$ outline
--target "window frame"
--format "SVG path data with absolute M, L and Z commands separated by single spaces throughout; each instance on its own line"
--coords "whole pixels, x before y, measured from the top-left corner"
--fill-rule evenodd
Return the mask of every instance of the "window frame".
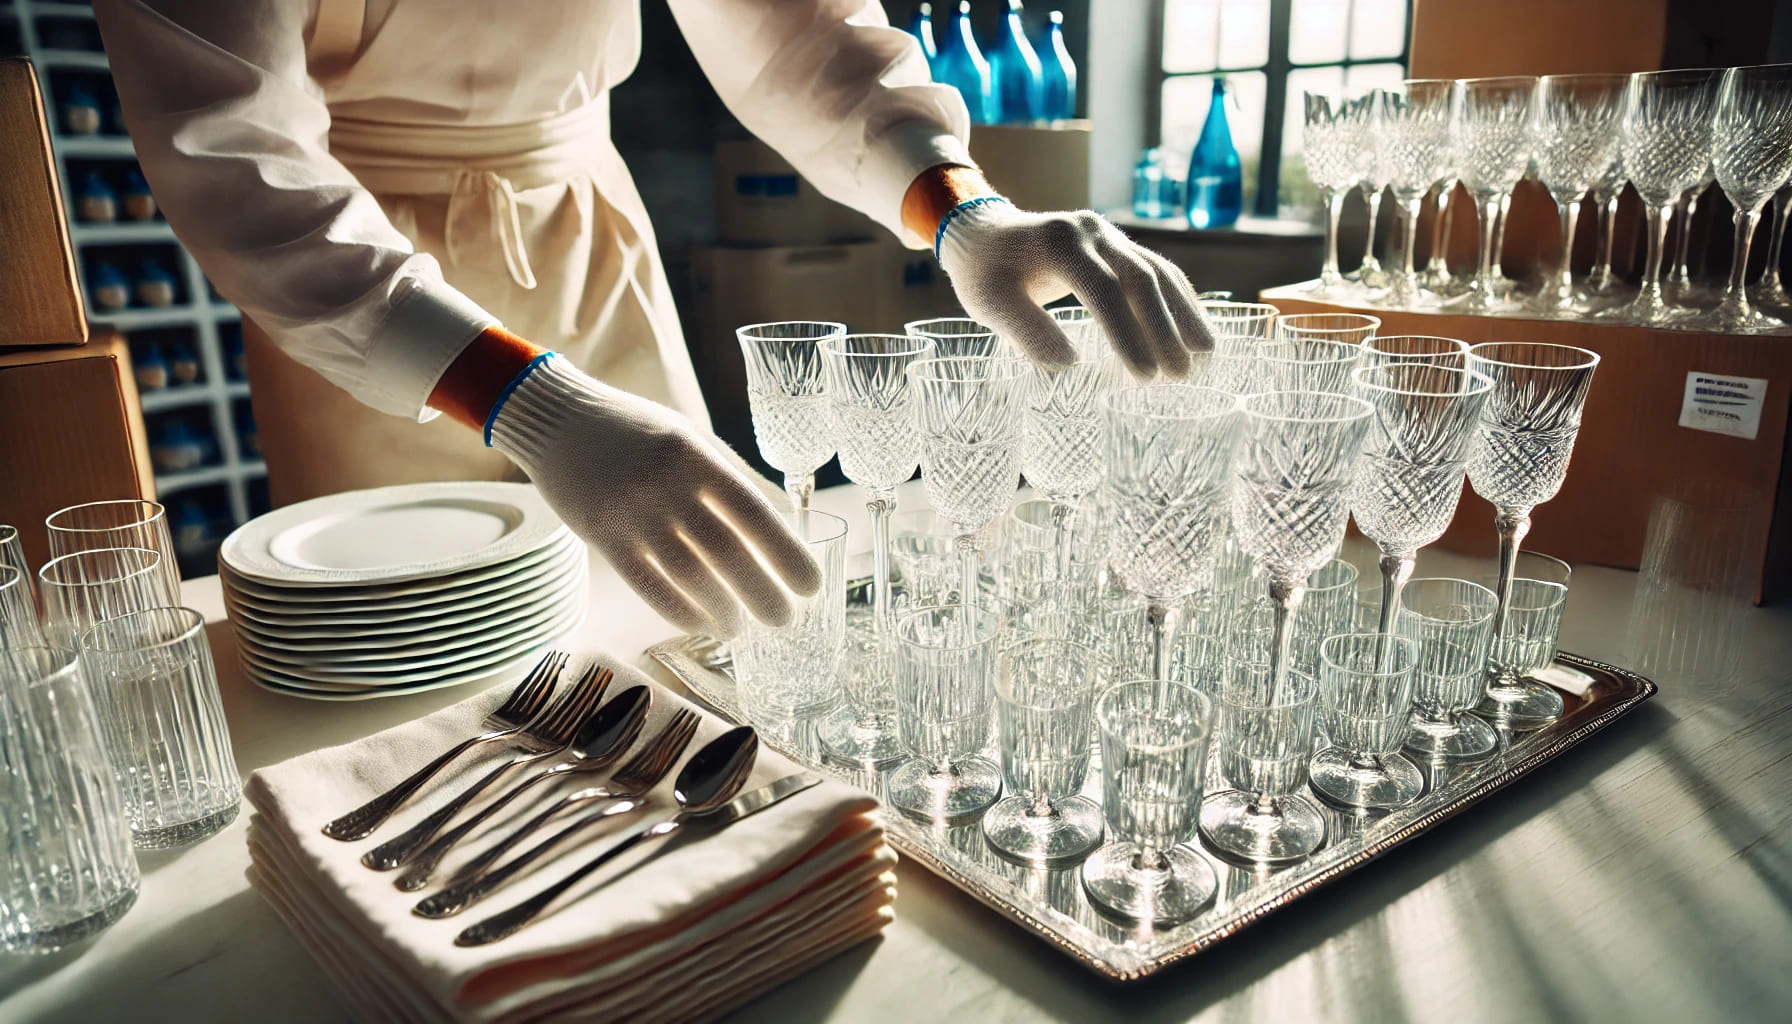
M 1293 0 L 1270 0 L 1268 60 L 1260 65 L 1229 67 L 1221 60 L 1216 68 L 1203 71 L 1171 71 L 1164 68 L 1166 10 L 1169 0 L 1152 0 L 1151 45 L 1155 53 L 1158 72 L 1146 105 L 1148 145 L 1162 146 L 1164 86 L 1173 79 L 1191 79 L 1257 73 L 1265 75 L 1265 108 L 1255 194 L 1250 212 L 1256 217 L 1275 218 L 1279 216 L 1280 177 L 1289 74 L 1297 70 L 1338 68 L 1345 73 L 1357 66 L 1396 64 L 1409 73 L 1414 0 L 1405 0 L 1406 30 L 1397 56 L 1357 59 L 1350 57 L 1356 0 L 1349 0 L 1345 18 L 1345 56 L 1342 60 L 1295 64 L 1289 57 Z

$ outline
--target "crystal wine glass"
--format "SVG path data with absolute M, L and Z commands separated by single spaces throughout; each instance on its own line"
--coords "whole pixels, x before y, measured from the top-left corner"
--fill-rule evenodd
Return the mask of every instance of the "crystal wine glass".
M 1734 207 L 1735 234 L 1730 279 L 1718 307 L 1697 321 L 1700 326 L 1721 333 L 1757 332 L 1782 328 L 1786 324 L 1751 307 L 1745 286 L 1751 240 L 1765 204 L 1792 173 L 1792 65 L 1732 68 L 1725 72 L 1716 99 L 1712 156 L 1718 183 Z
M 1620 149 L 1623 166 L 1645 206 L 1648 219 L 1648 255 L 1639 293 L 1630 304 L 1607 313 L 1636 324 L 1659 325 L 1672 321 L 1681 312 L 1668 305 L 1663 296 L 1661 274 L 1670 214 L 1681 193 L 1698 182 L 1710 161 L 1713 113 L 1720 71 L 1696 69 L 1633 74 L 1626 90 Z
M 933 509 L 954 524 L 961 563 L 961 600 L 974 604 L 978 593 L 979 563 L 977 533 L 1008 509 L 1019 486 L 1020 428 L 1026 368 L 1020 360 L 991 356 L 922 359 L 908 367 L 920 436 L 924 486 Z
M 1330 636 L 1321 645 L 1319 709 L 1326 736 L 1331 743 L 1312 758 L 1307 771 L 1312 789 L 1336 805 L 1357 808 L 1393 808 L 1408 804 L 1424 791 L 1424 777 L 1417 767 L 1400 754 L 1413 702 L 1414 672 L 1417 656 L 1413 641 L 1384 633 L 1359 633 Z
M 764 460 L 783 474 L 785 489 L 797 511 L 807 510 L 814 487 L 814 472 L 835 455 L 820 347 L 822 342 L 845 335 L 844 324 L 828 322 L 789 321 L 742 326 L 736 331 L 745 362 L 749 401 L 756 441 Z
M 1374 244 L 1386 182 L 1384 173 L 1376 161 L 1371 159 L 1367 164 L 1359 186 L 1363 196 L 1366 216 L 1364 250 L 1360 266 L 1345 277 L 1366 292 L 1372 292 L 1388 287 L 1388 274 L 1375 254 Z M 1370 133 L 1367 137 L 1371 156 L 1379 139 L 1378 134 Z M 1371 102 L 1371 119 L 1375 116 L 1376 106 Z
M 1493 385 L 1483 406 L 1479 431 L 1469 457 L 1468 475 L 1475 492 L 1495 506 L 1500 555 L 1497 592 L 1499 604 L 1494 627 L 1495 643 L 1505 634 L 1512 582 L 1521 540 L 1529 530 L 1531 509 L 1555 496 L 1564 481 L 1593 375 L 1600 358 L 1596 353 L 1569 346 L 1516 342 L 1479 344 L 1470 348 L 1471 370 L 1489 378 Z M 1563 702 L 1554 689 L 1490 667 L 1487 692 L 1478 710 L 1518 729 L 1543 725 L 1562 714 Z
M 1469 79 L 1462 82 L 1458 161 L 1461 180 L 1478 203 L 1480 234 L 1477 253 L 1478 272 L 1471 284 L 1462 308 L 1473 314 L 1508 312 L 1516 307 L 1497 296 L 1496 280 L 1500 273 L 1495 261 L 1496 230 L 1500 222 L 1502 204 L 1525 173 L 1532 147 L 1532 106 L 1538 79 L 1527 76 Z
M 1172 647 L 1185 597 L 1210 584 L 1238 431 L 1237 398 L 1219 390 L 1181 385 L 1156 385 L 1112 392 L 1106 400 L 1106 503 L 1109 566 L 1126 588 L 1147 597 L 1153 636 L 1152 678 L 1168 678 Z
M 1004 347 L 994 330 L 972 319 L 960 317 L 945 317 L 910 322 L 904 325 L 904 332 L 911 337 L 927 338 L 934 343 L 934 358 L 987 357 L 1005 354 Z
M 1373 367 L 1397 363 L 1421 363 L 1461 369 L 1465 367 L 1469 345 L 1461 340 L 1430 336 L 1408 335 L 1378 335 L 1364 342 L 1359 357 L 1359 367 Z
M 1482 693 L 1498 599 L 1492 589 L 1464 580 L 1445 578 L 1413 579 L 1402 592 L 1397 631 L 1416 645 L 1418 659 L 1415 673 L 1414 706 L 1405 747 L 1427 761 L 1476 759 L 1490 753 L 1497 748 L 1498 736 L 1486 722 L 1467 712 L 1477 704 Z
M 921 458 L 908 367 L 932 354 L 932 341 L 899 334 L 845 335 L 822 342 L 821 350 L 841 467 L 848 479 L 866 489 L 873 530 L 873 616 L 876 656 L 870 664 L 873 678 L 855 680 L 861 698 L 823 724 L 820 737 L 828 755 L 846 762 L 884 768 L 905 756 L 891 729 L 886 696 L 893 669 L 890 522 L 897 505 L 896 487 L 913 476 Z
M 1368 403 L 1350 396 L 1310 392 L 1270 392 L 1248 396 L 1241 400 L 1244 421 L 1231 494 L 1232 524 L 1241 547 L 1256 559 L 1275 605 L 1270 660 L 1272 690 L 1278 694 L 1288 677 L 1292 619 L 1303 597 L 1307 577 L 1330 561 L 1342 540 L 1348 516 L 1348 491 L 1374 411 Z
M 1456 123 L 1460 107 L 1460 90 L 1454 81 L 1416 78 L 1405 82 L 1401 90 L 1375 90 L 1380 139 L 1377 150 L 1380 177 L 1387 181 L 1401 207 L 1403 237 L 1403 270 L 1392 278 L 1391 304 L 1396 306 L 1433 305 L 1438 297 L 1421 289 L 1415 263 L 1417 229 L 1425 195 L 1449 174 L 1455 165 Z
M 1454 297 L 1467 288 L 1452 273 L 1448 259 L 1448 245 L 1453 216 L 1453 197 L 1458 181 L 1457 177 L 1451 176 L 1444 179 L 1435 190 L 1431 246 L 1426 267 L 1421 279 L 1423 287 L 1443 298 Z
M 1792 213 L 1792 183 L 1777 190 L 1773 202 L 1774 212 L 1767 258 L 1766 272 L 1751 290 L 1751 298 L 1755 305 L 1780 310 L 1792 309 L 1792 292 L 1788 291 L 1782 279 L 1781 266 L 1782 247 L 1789 217 Z
M 1663 294 L 1672 305 L 1683 307 L 1680 314 L 1690 316 L 1689 309 L 1705 309 L 1716 305 L 1721 295 L 1714 288 L 1694 282 L 1690 268 L 1690 254 L 1694 220 L 1702 198 L 1716 180 L 1714 167 L 1708 164 L 1699 181 L 1681 194 L 1670 220 L 1680 226 L 1675 238 L 1674 260 L 1663 282 Z
M 982 822 L 986 839 L 1000 854 L 1027 864 L 1059 864 L 1080 859 L 1100 845 L 1103 832 L 1101 807 L 1080 794 L 1091 764 L 1092 702 L 1105 667 L 1099 655 L 1088 646 L 1067 640 L 1035 637 L 1010 642 L 998 653 L 994 686 L 997 699 L 997 729 L 1005 778 L 1015 792 L 989 809 Z
M 1392 633 L 1401 588 L 1412 573 L 1418 550 L 1441 536 L 1453 518 L 1460 496 L 1468 458 L 1492 384 L 1486 377 L 1469 371 L 1421 363 L 1399 363 L 1354 371 L 1352 393 L 1375 408 L 1361 461 L 1350 489 L 1350 507 L 1361 532 L 1378 546 L 1382 586 L 1382 602 L 1377 633 Z
M 1275 683 L 1273 668 L 1259 663 L 1235 662 L 1225 681 L 1218 711 L 1217 757 L 1220 777 L 1230 789 L 1206 797 L 1199 811 L 1199 833 L 1207 846 L 1230 859 L 1251 864 L 1275 864 L 1301 860 L 1323 845 L 1328 831 L 1325 817 L 1302 793 L 1313 748 L 1313 733 L 1318 687 L 1314 677 L 1296 672 Z
M 1063 368 L 1029 364 L 1025 375 L 1021 459 L 1021 469 L 1026 481 L 1053 503 L 1056 578 L 1067 579 L 1071 553 L 1069 542 L 1070 520 L 1080 505 L 1098 486 L 1102 480 L 1101 443 L 1104 398 L 1113 385 L 1116 369 L 1109 359 L 1085 351 L 1078 361 Z
M 1627 285 L 1612 271 L 1616 236 L 1615 223 L 1621 194 L 1627 179 L 1623 168 L 1620 143 L 1620 155 L 1614 159 L 1589 192 L 1589 201 L 1596 210 L 1598 231 L 1594 264 L 1576 294 L 1576 307 L 1583 312 L 1596 312 L 1628 295 Z
M 1532 129 L 1538 177 L 1557 205 L 1561 226 L 1562 245 L 1560 267 L 1535 297 L 1534 309 L 1547 315 L 1564 316 L 1575 313 L 1572 262 L 1574 234 L 1582 209 L 1582 200 L 1617 158 L 1618 128 L 1628 75 L 1616 74 L 1544 75 L 1537 83 Z
M 1364 97 L 1345 97 L 1307 91 L 1304 95 L 1303 149 L 1309 178 L 1319 190 L 1326 216 L 1326 244 L 1324 264 L 1311 292 L 1320 296 L 1334 291 L 1345 282 L 1338 261 L 1337 236 L 1344 200 L 1372 172 L 1373 150 L 1370 141 L 1375 105 Z

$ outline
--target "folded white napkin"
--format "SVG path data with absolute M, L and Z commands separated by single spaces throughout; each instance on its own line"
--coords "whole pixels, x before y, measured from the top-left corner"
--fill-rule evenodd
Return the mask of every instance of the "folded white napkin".
M 850 787 L 827 781 L 710 836 L 673 837 L 662 855 L 654 842 L 594 874 L 527 928 L 488 947 L 460 948 L 452 942 L 462 929 L 525 900 L 603 850 L 625 831 L 676 812 L 670 788 L 683 759 L 669 772 L 645 810 L 596 827 L 540 868 L 452 918 L 434 921 L 412 915 L 411 907 L 435 888 L 404 894 L 392 886 L 396 872 L 374 872 L 359 864 L 361 854 L 423 818 L 497 760 L 467 757 L 367 840 L 345 844 L 322 835 L 321 825 L 379 793 L 458 740 L 479 731 L 481 720 L 507 697 L 508 685 L 362 741 L 301 756 L 252 774 L 244 790 L 256 811 L 250 825 L 251 879 L 359 1012 L 371 1018 L 515 1021 L 625 1015 L 626 1020 L 684 1020 L 721 1012 L 878 932 L 890 920 L 894 856 L 886 844 L 874 800 Z M 637 747 L 687 702 L 616 659 L 601 659 L 615 674 L 607 700 L 634 684 L 652 688 L 653 704 Z M 763 747 L 744 793 L 802 769 Z M 492 834 L 527 817 L 565 790 L 551 787 L 489 825 Z M 438 885 L 492 841 L 475 838 L 464 844 L 434 872 Z M 727 723 L 706 714 L 684 758 L 727 729 Z M 575 658 L 560 677 L 565 687 L 586 659 Z M 565 787 L 595 785 L 602 777 L 585 775 Z

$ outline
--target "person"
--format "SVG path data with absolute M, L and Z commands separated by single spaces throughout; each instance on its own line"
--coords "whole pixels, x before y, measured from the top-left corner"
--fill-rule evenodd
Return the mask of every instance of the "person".
M 768 623 L 787 621 L 791 595 L 815 592 L 819 572 L 737 457 L 711 434 L 645 209 L 609 134 L 609 92 L 631 72 L 641 52 L 640 0 L 238 0 L 95 0 L 94 9 L 140 166 L 176 234 L 223 296 L 242 310 L 253 401 L 275 504 L 353 488 L 422 480 L 503 478 L 520 471 L 659 613 L 683 629 L 733 634 L 741 607 Z M 1072 359 L 1072 346 L 1040 304 L 1072 292 L 1089 307 L 1134 372 L 1181 374 L 1211 341 L 1186 276 L 1091 212 L 1022 212 L 998 197 L 968 156 L 968 115 L 956 90 L 930 82 L 923 52 L 872 0 L 670 0 L 671 11 L 702 68 L 736 118 L 785 156 L 825 195 L 863 211 L 914 247 L 935 247 L 965 310 L 1047 365 Z

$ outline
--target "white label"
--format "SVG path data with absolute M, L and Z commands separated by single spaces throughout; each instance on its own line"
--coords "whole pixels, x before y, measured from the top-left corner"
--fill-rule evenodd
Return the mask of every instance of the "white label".
M 1695 371 L 1688 373 L 1678 426 L 1754 440 L 1756 438 L 1768 383 L 1768 379 L 1729 376 Z

